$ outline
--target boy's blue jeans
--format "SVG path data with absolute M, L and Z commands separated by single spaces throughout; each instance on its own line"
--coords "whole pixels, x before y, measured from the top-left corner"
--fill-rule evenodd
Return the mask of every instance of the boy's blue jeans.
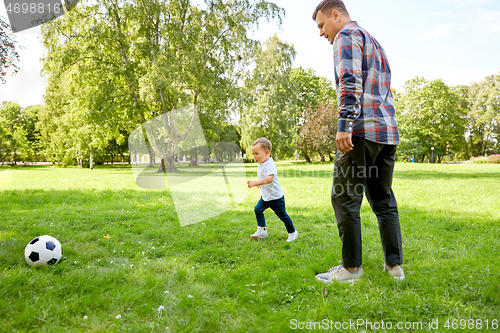
M 285 201 L 284 197 L 275 200 L 265 201 L 261 198 L 257 204 L 254 209 L 258 225 L 258 226 L 262 227 L 266 227 L 264 212 L 267 208 L 271 208 L 278 217 L 282 220 L 286 227 L 288 233 L 296 232 L 291 219 L 288 215 L 286 211 Z

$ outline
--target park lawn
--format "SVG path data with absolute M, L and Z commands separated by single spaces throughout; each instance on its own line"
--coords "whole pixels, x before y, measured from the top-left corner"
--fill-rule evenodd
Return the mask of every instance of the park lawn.
M 399 203 L 404 246 L 406 279 L 397 283 L 382 270 L 383 258 L 376 218 L 365 201 L 362 207 L 364 279 L 354 284 L 332 284 L 327 286 L 315 280 L 314 275 L 340 263 L 340 243 L 330 200 L 332 164 L 297 164 L 282 161 L 278 165 L 280 183 L 284 189 L 288 211 L 299 233 L 299 239 L 293 243 L 285 243 L 287 234 L 283 224 L 270 210 L 266 212 L 269 232 L 269 239 L 255 241 L 248 238 L 257 229 L 253 209 L 260 195 L 258 190 L 250 189 L 244 202 L 216 217 L 181 228 L 169 192 L 164 190 L 144 190 L 136 186 L 129 166 L 99 167 L 93 170 L 49 167 L 0 167 L 0 332 L 69 332 L 87 331 L 104 332 L 271 332 L 294 331 L 294 323 L 311 321 L 323 323 L 354 321 L 414 325 L 413 331 L 429 331 L 428 325 L 439 320 L 439 331 L 448 331 L 444 326 L 447 320 L 461 331 L 466 332 L 500 323 L 500 165 L 468 164 L 396 164 L 393 188 Z M 57 238 L 63 246 L 63 260 L 55 266 L 39 269 L 28 267 L 24 260 L 24 248 L 31 238 L 47 233 Z M 248 179 L 256 178 L 256 164 L 246 164 Z M 370 326 L 359 328 L 371 331 Z

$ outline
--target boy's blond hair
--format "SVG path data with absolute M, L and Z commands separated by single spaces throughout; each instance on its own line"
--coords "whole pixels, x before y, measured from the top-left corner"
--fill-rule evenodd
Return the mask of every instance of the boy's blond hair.
M 258 145 L 260 145 L 263 149 L 271 151 L 272 149 L 272 143 L 266 138 L 262 137 L 260 138 L 259 138 L 252 143 L 252 147 Z

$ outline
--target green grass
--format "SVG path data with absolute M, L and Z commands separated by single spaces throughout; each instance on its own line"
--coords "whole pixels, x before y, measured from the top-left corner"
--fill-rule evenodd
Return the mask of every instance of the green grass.
M 128 166 L 99 168 L 92 170 L 46 167 L 1 167 L 0 173 L 0 332 L 46 332 L 87 331 L 104 332 L 271 332 L 292 331 L 290 320 L 319 322 L 325 319 L 337 322 L 362 319 L 372 322 L 421 322 L 425 326 L 439 318 L 439 331 L 449 331 L 443 326 L 448 319 L 484 320 L 483 331 L 487 321 L 500 320 L 500 165 L 463 164 L 459 165 L 397 164 L 393 188 L 399 204 L 404 246 L 406 281 L 394 282 L 382 269 L 383 257 L 376 219 L 365 201 L 362 208 L 364 279 L 352 285 L 336 284 L 325 286 L 314 279 L 315 274 L 323 272 L 340 261 L 340 243 L 330 200 L 332 164 L 310 165 L 283 162 L 278 164 L 280 182 L 284 188 L 288 211 L 300 235 L 297 242 L 285 243 L 287 234 L 283 224 L 269 209 L 266 213 L 270 238 L 254 242 L 247 237 L 256 230 L 253 209 L 260 195 L 258 190 L 249 188 L 246 200 L 228 212 L 199 223 L 180 228 L 170 192 L 162 190 L 144 190 L 135 186 L 131 170 Z M 35 270 L 24 263 L 24 248 L 31 238 L 47 233 L 59 239 L 63 247 L 63 260 L 55 266 Z M 256 163 L 245 166 L 250 179 L 256 178 Z M 458 325 L 457 331 L 475 331 Z

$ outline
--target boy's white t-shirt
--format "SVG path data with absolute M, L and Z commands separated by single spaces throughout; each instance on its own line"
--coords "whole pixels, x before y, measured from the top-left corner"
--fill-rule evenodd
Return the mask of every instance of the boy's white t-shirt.
M 259 164 L 257 172 L 258 180 L 260 180 L 270 175 L 274 175 L 273 181 L 270 183 L 265 185 L 261 185 L 262 195 L 262 200 L 267 201 L 274 200 L 282 198 L 284 194 L 278 181 L 278 175 L 276 165 L 271 156 L 268 160 L 261 164 Z

